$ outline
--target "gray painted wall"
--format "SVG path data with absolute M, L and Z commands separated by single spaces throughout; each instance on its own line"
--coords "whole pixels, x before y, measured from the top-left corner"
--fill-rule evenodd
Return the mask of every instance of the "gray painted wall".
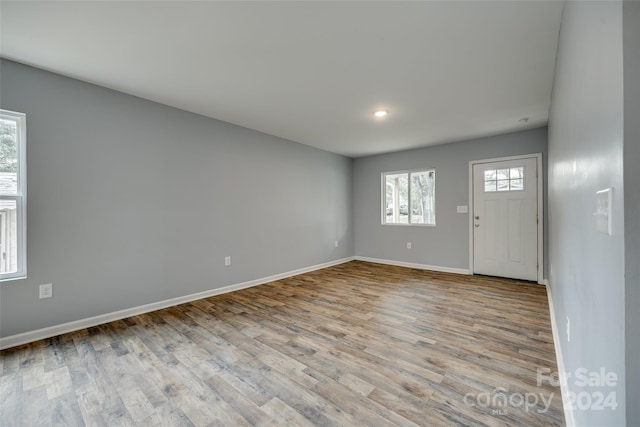
M 399 152 L 354 159 L 354 176 L 355 254 L 359 256 L 461 269 L 469 269 L 469 215 L 456 213 L 457 205 L 469 205 L 469 161 L 525 154 L 543 153 L 543 178 L 546 174 L 547 128 L 543 127 L 531 130 Z M 436 168 L 436 226 L 403 226 L 381 225 L 381 174 L 385 172 L 423 168 Z M 546 180 L 543 180 L 545 188 L 543 197 L 546 201 Z M 405 248 L 408 241 L 412 242 L 412 249 Z
M 640 182 L 640 169 L 637 165 L 640 161 L 640 1 L 624 1 L 623 6 L 623 41 L 624 63 L 624 158 L 625 250 L 625 258 L 626 290 L 625 294 L 626 338 L 626 377 L 627 417 L 627 424 L 631 426 L 640 426 L 640 356 L 640 334 L 638 330 L 640 323 Z
M 27 113 L 28 199 L 28 279 L 0 283 L 0 335 L 6 336 L 255 279 L 352 256 L 354 251 L 352 225 L 352 160 L 316 149 L 8 61 L 1 60 L 1 108 Z M 38 285 L 54 283 L 53 299 L 38 300 Z M 224 268 L 224 256 L 232 255 L 232 266 Z
M 615 392 L 619 406 L 616 410 L 576 410 L 574 415 L 577 426 L 621 426 L 625 424 L 625 331 L 624 227 L 623 144 L 623 83 L 622 6 L 620 2 L 570 2 L 565 5 L 560 37 L 549 126 L 549 206 L 550 228 L 550 281 L 557 325 L 560 331 L 560 344 L 566 371 L 574 376 L 568 380 L 569 389 L 574 393 Z M 596 232 L 596 191 L 613 186 L 613 236 Z M 597 372 L 601 367 L 620 376 L 616 387 L 579 387 L 575 382 L 575 371 L 581 368 Z M 571 338 L 568 342 L 566 332 L 566 317 L 570 319 Z

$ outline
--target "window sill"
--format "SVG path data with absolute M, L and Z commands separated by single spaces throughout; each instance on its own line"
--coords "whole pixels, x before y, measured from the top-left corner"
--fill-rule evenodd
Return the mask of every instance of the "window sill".
M 401 223 L 383 223 L 380 225 L 387 226 L 408 226 L 427 227 L 434 227 L 437 225 L 435 224 L 423 224 L 415 223 L 417 224 Z
M 21 274 L 19 275 L 6 277 L 0 278 L 0 283 L 12 281 L 17 280 L 22 280 L 27 278 L 27 275 L 25 274 Z

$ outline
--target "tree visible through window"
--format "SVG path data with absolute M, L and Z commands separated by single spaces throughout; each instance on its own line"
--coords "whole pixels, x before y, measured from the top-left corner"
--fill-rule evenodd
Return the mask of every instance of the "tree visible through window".
M 383 216 L 383 224 L 412 224 L 435 225 L 435 171 L 430 169 L 425 171 L 396 172 L 384 173 L 383 178 L 384 191 Z
M 25 187 L 25 115 L 4 110 L 0 110 L 0 280 L 21 277 L 25 276 L 25 214 L 24 209 Z

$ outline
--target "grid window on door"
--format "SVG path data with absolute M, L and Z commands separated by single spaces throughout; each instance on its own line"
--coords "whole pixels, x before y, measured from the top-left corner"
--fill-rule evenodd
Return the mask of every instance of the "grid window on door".
M 486 170 L 484 172 L 484 192 L 507 191 L 520 191 L 524 190 L 524 167 L 518 167 L 512 168 Z

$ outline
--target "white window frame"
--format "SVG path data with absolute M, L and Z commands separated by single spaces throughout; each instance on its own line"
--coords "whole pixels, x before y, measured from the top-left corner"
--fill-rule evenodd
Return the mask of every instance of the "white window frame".
M 383 172 L 381 175 L 381 221 L 382 225 L 395 226 L 419 226 L 436 227 L 436 217 L 435 213 L 436 209 L 436 179 L 436 168 L 421 168 L 417 169 Z M 410 175 L 416 173 L 427 173 L 430 172 L 434 172 L 433 197 L 434 222 L 429 224 L 421 223 L 410 223 L 411 213 L 411 190 Z M 409 208 L 407 223 L 387 222 L 386 209 L 386 179 L 387 175 L 397 175 L 400 174 L 408 174 L 408 199 L 407 203 Z
M 17 147 L 18 166 L 17 179 L 17 194 L 0 194 L 0 200 L 13 200 L 16 202 L 17 216 L 17 271 L 9 273 L 0 273 L 0 282 L 8 280 L 22 279 L 26 278 L 27 271 L 26 230 L 26 192 L 27 188 L 26 183 L 26 114 L 0 109 L 0 117 L 6 120 L 13 120 L 17 122 L 17 139 L 16 143 Z

